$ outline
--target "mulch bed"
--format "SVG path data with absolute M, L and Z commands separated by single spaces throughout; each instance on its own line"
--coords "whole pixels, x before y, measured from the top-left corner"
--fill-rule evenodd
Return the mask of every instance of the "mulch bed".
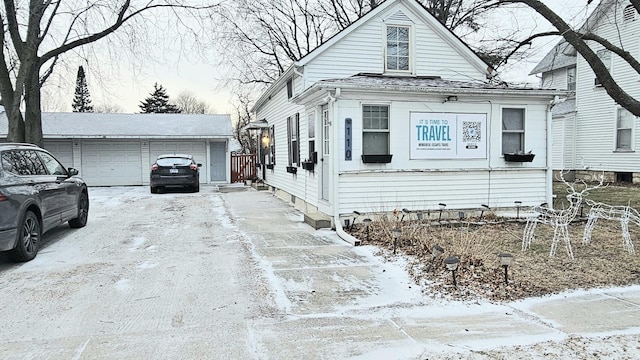
M 535 240 L 527 251 L 522 251 L 522 239 L 526 223 L 495 218 L 485 218 L 486 225 L 463 224 L 435 226 L 425 221 L 411 220 L 400 221 L 396 216 L 370 223 L 368 236 L 364 224 L 354 224 L 350 234 L 362 240 L 362 245 L 372 245 L 380 248 L 380 254 L 390 260 L 400 255 L 408 260 L 408 271 L 415 281 L 423 286 L 423 292 L 433 296 L 461 300 L 488 300 L 496 302 L 548 295 L 574 289 L 587 289 L 640 284 L 640 241 L 636 241 L 636 254 L 631 254 L 623 249 L 621 223 L 613 221 L 599 220 L 592 234 L 592 242 L 587 245 L 581 244 L 585 221 L 576 221 L 568 227 L 574 259 L 569 258 L 562 238 L 558 243 L 555 256 L 550 256 L 550 252 L 554 229 L 547 225 L 538 224 Z M 461 262 L 455 273 L 457 286 L 453 287 L 453 276 L 442 261 L 449 256 L 457 256 Z M 511 253 L 514 258 L 514 264 L 508 267 L 508 281 L 505 285 L 504 269 L 498 257 L 499 253 Z M 396 243 L 396 255 L 393 254 L 393 238 L 390 230 L 397 227 L 403 230 Z M 640 227 L 632 222 L 629 226 L 632 241 L 640 238 Z M 431 255 L 431 248 L 436 244 L 444 248 L 444 253 L 436 258 Z

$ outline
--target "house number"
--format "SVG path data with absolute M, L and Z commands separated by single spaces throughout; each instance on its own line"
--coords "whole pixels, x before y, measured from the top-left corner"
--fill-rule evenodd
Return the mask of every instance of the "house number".
M 345 121 L 345 160 L 347 161 L 351 161 L 352 159 L 352 119 L 350 118 L 346 118 Z

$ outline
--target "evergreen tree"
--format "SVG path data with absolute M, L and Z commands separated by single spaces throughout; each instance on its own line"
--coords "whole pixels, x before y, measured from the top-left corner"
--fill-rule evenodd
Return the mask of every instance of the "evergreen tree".
M 73 112 L 94 112 L 93 106 L 91 104 L 91 100 L 87 84 L 84 70 L 82 66 L 79 67 L 77 74 L 76 86 L 75 91 L 73 102 L 72 104 Z
M 154 90 L 151 94 L 151 96 L 146 98 L 139 106 L 143 113 L 180 113 L 181 111 L 176 105 L 169 103 L 169 97 L 166 92 L 166 89 L 156 83 L 154 85 Z

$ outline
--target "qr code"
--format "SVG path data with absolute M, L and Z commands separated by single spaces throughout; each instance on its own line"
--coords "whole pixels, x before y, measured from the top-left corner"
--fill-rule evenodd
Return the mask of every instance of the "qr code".
M 463 142 L 477 142 L 481 141 L 481 122 L 467 121 L 463 121 Z

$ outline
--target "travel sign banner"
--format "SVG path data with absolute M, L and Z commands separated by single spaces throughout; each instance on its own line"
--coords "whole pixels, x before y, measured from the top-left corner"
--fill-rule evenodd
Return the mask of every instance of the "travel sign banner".
M 439 113 L 411 112 L 410 117 L 410 142 L 411 150 L 410 159 L 487 159 L 487 115 L 472 113 Z

